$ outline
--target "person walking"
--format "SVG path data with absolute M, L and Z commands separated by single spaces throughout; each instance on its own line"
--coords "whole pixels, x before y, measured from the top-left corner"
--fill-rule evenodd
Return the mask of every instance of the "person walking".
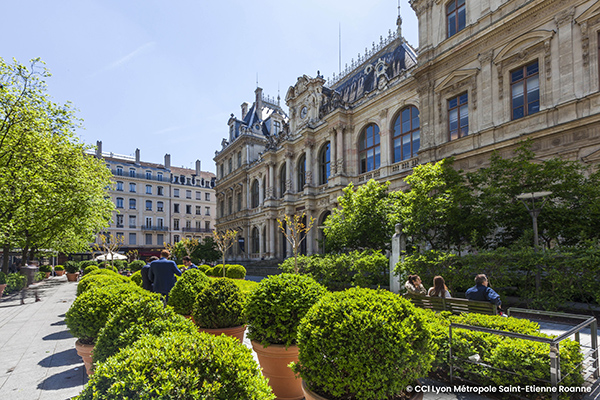
M 152 282 L 149 278 L 150 263 L 154 261 L 159 259 L 159 258 L 155 256 L 151 256 L 148 260 L 146 265 L 142 267 L 141 271 L 140 271 L 142 279 L 142 287 L 147 290 L 152 291 L 153 291 L 153 286 Z
M 161 251 L 161 258 L 150 263 L 150 267 L 148 273 L 148 278 L 153 284 L 153 292 L 159 293 L 165 296 L 165 301 L 168 301 L 168 295 L 170 291 L 176 283 L 175 275 L 181 276 L 182 273 L 173 260 L 167 260 L 171 253 L 165 249 Z
M 451 298 L 451 296 L 446 285 L 443 277 L 439 276 L 435 276 L 433 280 L 434 286 L 430 288 L 428 292 L 428 296 L 435 297 L 447 298 Z

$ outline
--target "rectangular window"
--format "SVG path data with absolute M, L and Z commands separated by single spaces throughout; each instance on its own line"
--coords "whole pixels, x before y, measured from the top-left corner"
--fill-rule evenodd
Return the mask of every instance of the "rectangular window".
M 129 186 L 129 191 L 135 193 L 136 191 L 136 184 L 134 183 L 130 183 Z
M 191 221 L 187 220 L 189 221 L 186 221 L 186 229 L 190 229 L 191 227 Z
M 205 199 L 206 201 L 210 201 L 210 193 L 206 193 L 205 195 Z
M 152 245 L 152 234 L 146 234 L 145 237 L 145 244 L 148 245 Z
M 116 169 L 116 175 L 118 176 L 122 176 L 123 174 L 123 168 L 119 166 L 117 166 Z
M 191 199 L 192 197 L 192 191 L 190 190 L 186 190 L 186 199 Z
M 177 203 L 173 204 L 173 212 L 175 213 L 179 213 L 179 204 L 175 204 Z
M 136 245 L 136 233 L 129 233 L 129 245 Z
M 146 171 L 146 179 L 151 180 L 152 178 L 152 172 L 150 171 Z
M 195 194 L 195 199 L 198 200 L 202 200 L 201 192 L 196 191 Z
M 199 231 L 201 230 L 201 221 L 196 221 L 195 226 L 196 226 L 196 230 Z
M 468 135 L 468 94 L 465 93 L 448 100 L 449 140 L 454 140 Z
M 227 198 L 228 206 L 228 214 L 232 214 L 233 212 L 233 200 L 231 196 Z M 256 205 L 258 202 L 258 198 L 256 201 Z
M 163 173 L 159 172 L 157 174 L 157 180 L 159 181 L 163 181 Z
M 116 198 L 116 208 L 124 208 L 124 199 L 122 198 Z
M 448 38 L 454 35 L 465 28 L 466 24 L 466 13 L 465 0 L 452 0 L 447 6 L 447 28 Z
M 119 228 L 123 228 L 124 220 L 124 216 L 122 215 L 117 215 L 116 218 L 116 226 Z
M 173 193 L 174 197 L 179 197 L 179 189 L 174 189 Z
M 145 225 L 147 228 L 151 228 L 152 226 L 152 217 L 146 217 L 145 220 Z
M 186 214 L 192 214 L 192 206 L 190 205 L 186 205 Z
M 129 202 L 129 209 L 136 209 L 136 199 L 130 199 Z
M 195 207 L 196 213 L 196 215 L 201 215 L 201 206 L 197 206 Z
M 162 218 L 157 218 L 157 227 L 159 228 L 163 228 L 164 226 L 164 219 Z M 157 243 L 160 244 L 160 243 L 161 242 Z
M 129 176 L 135 178 L 136 176 L 136 170 L 132 168 L 132 169 L 129 170 Z
M 117 182 L 116 190 L 119 191 L 124 191 L 124 184 L 125 183 L 117 181 L 119 182 Z
M 151 211 L 152 209 L 152 201 L 150 200 L 146 200 L 145 205 L 146 203 L 146 209 L 147 211 Z
M 173 229 L 175 230 L 179 230 L 179 219 L 174 219 L 173 222 Z
M 164 235 L 162 234 L 157 234 L 157 245 L 163 245 L 164 241 Z
M 230 174 L 232 171 L 232 161 L 231 157 L 228 161 L 228 173 Z
M 152 194 L 152 185 L 146 185 L 146 194 Z
M 180 240 L 180 236 L 178 235 L 174 235 L 174 240 L 173 238 L 174 243 L 178 243 Z
M 274 121 L 274 132 L 273 132 L 276 136 L 281 130 L 281 123 L 278 121 Z
M 129 228 L 136 228 L 136 216 L 129 216 Z
M 124 233 L 122 232 L 117 232 L 116 235 L 116 239 L 117 243 L 119 243 L 123 244 L 124 242 Z
M 157 210 L 158 212 L 162 212 L 164 211 L 163 207 L 164 209 L 164 203 L 162 201 L 158 201 L 160 202 L 157 202 Z
M 205 207 L 205 215 L 210 215 L 210 207 Z
M 531 114 L 537 113 L 539 110 L 539 77 L 538 60 L 510 73 L 511 74 L 511 99 L 512 119 L 515 120 Z
M 208 232 L 210 229 L 210 221 L 205 221 L 205 228 Z
M 164 195 L 164 190 L 162 186 L 158 186 L 157 189 L 157 195 L 162 196 Z

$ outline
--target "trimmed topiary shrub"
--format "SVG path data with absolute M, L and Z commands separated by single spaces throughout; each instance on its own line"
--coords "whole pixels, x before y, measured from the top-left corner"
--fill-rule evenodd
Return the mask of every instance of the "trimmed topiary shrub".
M 291 368 L 299 374 L 310 389 L 327 398 L 368 399 L 388 399 L 398 395 L 419 378 L 427 376 L 437 350 L 431 339 L 428 323 L 415 309 L 409 301 L 387 291 L 358 288 L 354 288 L 341 292 L 332 293 L 324 297 L 307 312 L 298 329 L 299 361 Z
M 135 260 L 131 262 L 128 267 L 130 271 L 135 272 L 140 271 L 146 264 L 144 261 L 140 260 Z
M 45 278 L 46 280 L 46 272 L 38 271 L 36 273 L 34 278 L 35 282 L 39 282 L 44 280 Z
M 92 270 L 88 272 L 81 278 L 82 280 L 93 276 L 102 275 L 115 277 L 116 276 L 120 276 L 119 274 L 111 270 L 107 269 L 101 269 L 97 267 L 91 266 L 86 268 L 86 269 L 90 269 Z
M 89 265 L 91 266 L 87 266 L 84 270 L 84 276 L 86 276 L 94 271 L 100 270 L 99 269 L 98 267 L 94 265 Z
M 142 287 L 143 282 L 142 281 L 141 271 L 138 271 L 134 273 L 129 277 L 132 282 L 133 282 L 140 287 Z
M 75 261 L 66 261 L 64 265 L 65 269 L 67 273 L 75 273 L 79 272 L 80 268 L 77 262 Z
M 135 298 L 124 301 L 110 316 L 105 326 L 101 329 L 94 349 L 93 358 L 95 363 L 103 361 L 115 354 L 121 349 L 132 344 L 145 334 L 150 334 L 158 336 L 168 331 L 176 331 L 191 334 L 197 332 L 197 328 L 191 321 L 180 315 L 175 313 L 171 307 L 165 308 L 158 294 L 153 298 Z
M 117 274 L 111 275 L 98 274 L 94 275 L 86 275 L 85 279 L 82 278 L 79 282 L 77 288 L 77 296 L 78 296 L 93 288 L 97 287 L 101 287 L 115 285 L 126 284 L 130 284 L 132 283 L 130 279 L 126 277 L 123 277 Z
M 52 266 L 48 265 L 41 265 L 39 268 L 39 272 L 45 272 L 43 273 L 52 272 Z
M 197 296 L 195 302 L 193 310 L 194 323 L 201 328 L 213 329 L 228 328 L 244 325 L 245 321 L 244 313 L 245 297 L 238 286 L 230 278 L 217 278 L 209 283 Z
M 173 307 L 176 312 L 182 315 L 191 315 L 193 310 L 195 299 L 199 292 L 208 285 L 210 281 L 204 273 L 196 269 L 192 269 L 183 273 L 169 293 L 168 304 Z
M 97 366 L 87 385 L 77 398 L 81 400 L 102 399 L 109 400 L 153 398 L 162 399 L 243 399 L 270 400 L 275 398 L 252 356 L 251 351 L 232 338 L 223 336 L 218 337 L 198 332 L 191 334 L 175 332 L 170 332 L 160 337 L 147 335 Z
M 118 270 L 117 271 L 125 270 L 127 266 L 127 265 L 126 261 L 122 260 L 114 260 L 113 263 L 114 267 Z
M 204 264 L 198 266 L 198 269 L 203 272 L 207 275 L 208 275 L 207 271 L 211 270 L 212 268 L 211 266 Z
M 6 282 L 7 286 L 5 290 L 7 294 L 19 291 L 23 289 L 26 285 L 27 280 L 25 276 L 18 273 L 12 273 L 7 275 Z
M 223 264 L 219 264 L 214 267 L 213 268 L 211 272 L 212 274 L 211 276 L 219 277 L 223 277 Z M 226 263 L 225 268 L 226 270 L 228 266 L 228 265 Z
M 135 285 L 129 284 L 120 284 L 93 288 L 78 296 L 67 312 L 65 320 L 68 328 L 74 336 L 80 339 L 83 343 L 90 344 L 94 343 L 101 329 L 105 325 L 111 311 L 112 311 L 127 299 L 138 297 L 147 299 L 152 298 L 153 294 L 140 288 Z
M 227 278 L 236 279 L 244 279 L 246 275 L 246 270 L 244 266 L 235 264 L 237 265 L 228 265 L 226 269 L 226 276 Z
M 65 268 L 61 265 L 56 265 L 54 268 L 55 271 L 64 271 Z
M 287 347 L 297 344 L 296 337 L 298 324 L 312 305 L 328 292 L 324 287 L 308 276 L 292 274 L 282 274 L 269 277 L 261 281 L 256 289 L 249 296 L 246 307 L 246 319 L 249 325 L 248 336 L 251 340 L 259 342 L 265 347 L 271 344 L 281 344 Z
M 86 260 L 79 262 L 79 268 L 83 270 L 89 266 L 98 266 L 98 262 L 97 261 L 92 259 L 93 260 Z

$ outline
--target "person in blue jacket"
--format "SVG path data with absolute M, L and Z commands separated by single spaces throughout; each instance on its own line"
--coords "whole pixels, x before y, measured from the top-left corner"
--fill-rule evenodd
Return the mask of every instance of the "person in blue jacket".
M 148 276 L 150 267 L 150 263 L 154 261 L 159 259 L 159 258 L 155 256 L 151 256 L 153 257 L 150 257 L 147 264 L 141 268 L 142 286 L 145 289 L 149 291 L 153 291 L 152 289 L 153 285 Z
M 182 262 L 185 267 L 186 267 L 185 269 L 186 271 L 190 269 L 197 269 L 198 267 L 194 264 L 189 256 L 185 256 L 182 258 Z
M 165 249 L 161 251 L 161 258 L 150 263 L 150 268 L 148 272 L 148 277 L 153 283 L 153 291 L 166 296 L 168 301 L 168 295 L 170 291 L 176 283 L 175 275 L 181 276 L 182 273 L 173 260 L 167 260 L 171 253 Z
M 499 295 L 492 289 L 488 285 L 488 280 L 485 274 L 480 274 L 475 277 L 475 281 L 476 285 L 468 289 L 465 293 L 465 297 L 470 300 L 482 301 L 486 301 L 497 305 L 500 309 L 501 305 L 501 300 Z

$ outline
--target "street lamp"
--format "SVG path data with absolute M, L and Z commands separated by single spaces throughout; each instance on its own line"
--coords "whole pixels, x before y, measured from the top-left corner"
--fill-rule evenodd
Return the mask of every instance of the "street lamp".
M 521 200 L 532 217 L 534 238 L 534 250 L 537 251 L 539 247 L 538 229 L 537 218 L 546 202 L 548 197 L 553 192 L 545 191 L 539 192 L 523 193 L 517 196 L 517 199 Z M 541 283 L 541 266 L 538 264 L 536 275 L 536 294 L 539 294 Z M 531 207 L 527 205 L 529 200 L 531 201 Z M 536 206 L 536 200 L 538 200 L 537 207 Z M 540 199 L 543 199 L 540 205 Z

